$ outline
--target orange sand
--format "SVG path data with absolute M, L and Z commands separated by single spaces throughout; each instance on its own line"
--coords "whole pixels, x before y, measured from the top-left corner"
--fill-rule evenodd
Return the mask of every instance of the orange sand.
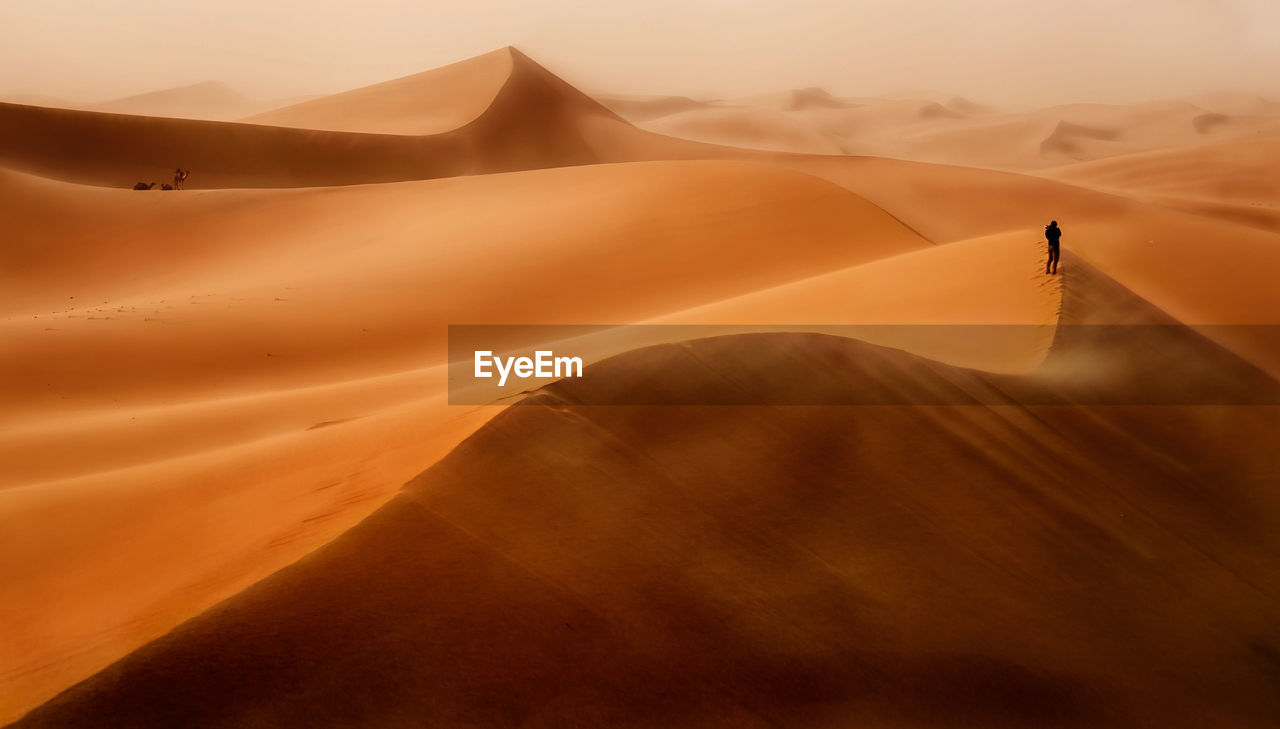
M 1140 393 L 1164 343 L 1072 338 L 1058 323 L 1278 324 L 1276 192 L 1267 168 L 1273 140 L 1274 108 L 1219 100 L 1004 113 L 970 103 L 837 99 L 817 89 L 737 102 L 587 97 L 511 48 L 442 69 L 266 112 L 238 124 L 0 104 L 0 399 L 0 612 L 15 639 L 0 643 L 0 721 L 16 719 L 74 685 L 22 726 L 86 725 L 109 715 L 130 726 L 374 723 L 758 725 L 821 726 L 859 716 L 883 726 L 1076 724 L 1260 726 L 1278 715 L 1266 668 L 1279 650 L 1265 634 L 1277 617 L 1275 458 L 1276 408 L 687 408 L 574 408 L 571 382 L 547 390 L 552 409 L 446 406 L 446 325 L 711 323 L 732 336 L 683 346 L 597 334 L 583 340 L 596 377 L 638 378 L 668 370 L 688 393 L 754 377 L 778 394 L 890 382 L 904 392 L 1001 386 L 1070 393 L 1084 372 L 1107 372 L 1116 391 Z M 1179 328 L 1178 365 L 1216 387 L 1271 388 L 1280 369 L 1280 342 L 1252 331 L 1211 331 L 1212 342 Z M 1022 324 L 1019 336 L 992 345 L 868 334 L 863 342 L 821 336 L 847 324 Z M 1064 227 L 1062 277 L 1044 277 L 1040 228 L 1052 216 Z M 175 165 L 193 169 L 189 191 L 144 193 L 123 189 L 140 180 L 167 181 Z M 749 334 L 778 324 L 809 334 Z

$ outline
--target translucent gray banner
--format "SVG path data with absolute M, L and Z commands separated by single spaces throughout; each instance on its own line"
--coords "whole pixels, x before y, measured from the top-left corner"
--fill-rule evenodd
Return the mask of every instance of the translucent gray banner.
M 618 326 L 460 325 L 449 327 L 449 402 L 456 405 L 569 403 L 591 405 L 1280 405 L 1280 383 L 1257 364 L 1280 361 L 1280 326 L 1189 326 L 1169 325 L 622 325 Z

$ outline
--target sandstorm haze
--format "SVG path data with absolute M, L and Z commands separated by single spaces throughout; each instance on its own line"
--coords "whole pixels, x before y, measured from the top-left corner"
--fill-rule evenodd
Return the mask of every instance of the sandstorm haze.
M 1280 93 L 1271 2 L 782 2 L 155 2 L 10 3 L 0 13 L 0 728 L 640 727 L 1270 729 L 1280 726 L 1280 288 Z M 494 383 L 473 369 L 482 352 L 513 359 L 543 352 L 583 361 L 581 373 Z
M 5 3 L 0 19 L 0 98 L 37 97 L 87 103 L 209 80 L 220 81 L 249 96 L 268 99 L 330 93 L 421 71 L 507 45 L 517 45 L 582 89 L 611 93 L 734 96 L 819 85 L 837 94 L 962 94 L 988 103 L 1039 105 L 1074 101 L 1131 102 L 1225 90 L 1280 97 L 1280 5 L 1265 0 L 1071 1 L 823 0 L 743 2 L 724 0 L 582 3 L 571 0 L 420 3 L 397 0 L 301 2 L 112 2 L 66 0 L 43 3 Z

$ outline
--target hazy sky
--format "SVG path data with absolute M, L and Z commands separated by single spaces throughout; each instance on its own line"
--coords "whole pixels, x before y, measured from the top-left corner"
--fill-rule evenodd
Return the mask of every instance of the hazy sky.
M 93 101 L 210 79 L 225 81 L 252 96 L 271 98 L 337 91 L 420 71 L 506 45 L 515 45 L 577 85 L 596 91 L 733 95 L 818 85 L 844 95 L 867 95 L 911 89 L 934 89 L 1001 103 L 1144 100 L 1215 90 L 1240 90 L 1280 97 L 1280 0 L 627 0 L 455 0 L 448 2 L 367 0 L 0 0 L 0 94 L 24 93 Z

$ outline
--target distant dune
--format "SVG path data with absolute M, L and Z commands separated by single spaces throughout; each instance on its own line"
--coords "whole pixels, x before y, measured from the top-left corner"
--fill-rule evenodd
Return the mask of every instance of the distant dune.
M 1280 175 L 1275 174 L 1280 167 L 1280 133 L 1246 140 L 1184 147 L 1128 155 L 1069 166 L 1047 171 L 1047 175 L 1072 182 L 1143 195 L 1174 206 L 1252 225 L 1280 233 Z
M 683 96 L 641 96 L 602 94 L 593 94 L 592 97 L 611 110 L 630 121 L 638 122 L 694 109 L 706 108 L 715 102 L 702 101 Z
M 844 152 L 838 142 L 814 129 L 809 125 L 780 111 L 768 109 L 721 107 L 711 107 L 665 115 L 644 125 L 646 129 L 691 140 L 745 148 L 806 154 L 838 155 Z
M 1025 111 L 1004 111 L 960 97 L 941 103 L 927 99 L 895 98 L 838 99 L 822 89 L 799 89 L 792 92 L 669 107 L 619 105 L 619 114 L 648 129 L 691 140 L 761 149 L 821 153 L 865 154 L 913 160 L 1020 170 L 1038 169 L 1156 149 L 1248 138 L 1258 135 L 1280 136 L 1280 105 L 1255 97 L 1220 95 L 1196 99 L 1206 105 L 1180 100 L 1129 105 L 1072 104 Z
M 256 100 L 247 97 L 225 84 L 213 80 L 200 83 L 151 92 L 80 107 L 92 111 L 164 117 L 217 120 L 230 120 L 239 118 L 279 105 L 279 102 Z
M 192 169 L 188 188 L 319 186 L 399 181 L 657 157 L 694 157 L 699 147 L 639 131 L 513 49 L 504 49 L 436 72 L 308 102 L 257 117 L 261 125 L 134 116 L 0 104 L 0 166 L 74 182 L 126 188 L 139 181 L 169 181 L 175 168 Z M 422 115 L 439 100 L 455 111 L 439 116 Z
M 513 92 L 520 92 L 519 84 L 531 82 L 529 78 L 512 78 L 519 71 L 527 69 L 533 63 L 513 49 L 504 49 L 426 72 L 257 114 L 243 120 L 251 123 L 314 129 L 382 134 L 425 135 L 453 131 L 477 119 L 494 103 L 510 80 Z M 578 99 L 585 108 L 591 107 L 576 90 L 560 88 L 568 99 Z M 548 74 L 535 72 L 543 82 L 549 81 Z

